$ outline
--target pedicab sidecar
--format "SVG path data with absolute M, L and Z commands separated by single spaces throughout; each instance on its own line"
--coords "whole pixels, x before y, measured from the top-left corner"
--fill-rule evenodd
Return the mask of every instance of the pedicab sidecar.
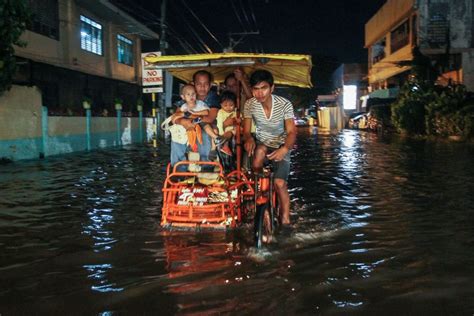
M 201 227 L 218 228 L 235 227 L 241 220 L 244 213 L 250 211 L 255 195 L 255 187 L 249 171 L 242 168 L 241 163 L 242 153 L 240 141 L 240 128 L 237 124 L 235 139 L 235 169 L 229 172 L 225 172 L 222 164 L 222 159 L 215 161 L 200 161 L 193 159 L 179 162 L 174 166 L 168 166 L 166 177 L 163 186 L 163 203 L 161 225 L 168 227 L 178 226 L 183 227 Z M 286 85 L 300 87 L 311 87 L 310 73 L 311 69 L 311 57 L 307 55 L 277 54 L 225 53 L 218 54 L 206 54 L 169 56 L 152 56 L 145 59 L 148 69 L 165 69 L 177 78 L 191 83 L 193 74 L 199 70 L 206 70 L 213 74 L 215 83 L 220 83 L 224 81 L 225 77 L 239 66 L 246 74 L 258 69 L 265 69 L 273 73 L 275 85 Z

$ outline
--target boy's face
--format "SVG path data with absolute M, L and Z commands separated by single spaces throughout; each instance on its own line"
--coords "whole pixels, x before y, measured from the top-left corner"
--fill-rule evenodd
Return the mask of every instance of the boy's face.
M 189 86 L 188 86 L 184 88 L 182 92 L 181 97 L 188 105 L 195 105 L 196 101 L 196 92 L 194 88 Z
M 252 92 L 253 96 L 257 99 L 257 101 L 263 104 L 269 101 L 271 97 L 271 95 L 274 89 L 274 85 L 270 85 L 267 81 L 262 81 L 252 87 Z
M 229 100 L 226 100 L 221 103 L 221 107 L 224 111 L 229 113 L 230 112 L 234 111 L 235 107 L 235 103 L 233 101 Z

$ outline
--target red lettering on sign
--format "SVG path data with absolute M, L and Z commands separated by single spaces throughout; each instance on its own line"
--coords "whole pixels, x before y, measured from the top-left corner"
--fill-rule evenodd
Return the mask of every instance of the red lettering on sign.
M 156 77 L 146 78 L 147 77 L 143 78 L 143 81 L 146 82 L 162 82 L 162 78 L 160 77 Z
M 152 71 L 148 70 L 147 73 L 148 76 L 156 76 L 157 75 L 157 71 L 155 70 L 150 70 Z

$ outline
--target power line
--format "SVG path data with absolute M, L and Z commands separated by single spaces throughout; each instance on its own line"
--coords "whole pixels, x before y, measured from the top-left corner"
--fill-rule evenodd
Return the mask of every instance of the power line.
M 194 12 L 194 11 L 190 9 L 188 5 L 186 4 L 185 0 L 181 0 L 181 1 L 183 4 L 193 16 L 201 25 L 209 34 L 219 45 L 222 48 L 220 49 L 224 49 L 223 45 L 219 42 L 219 41 L 198 17 Z
M 175 31 L 168 27 L 168 31 L 170 31 L 170 32 L 179 43 L 184 50 L 188 53 L 197 53 L 197 50 L 186 41 L 187 40 L 183 38 L 177 34 L 176 33 Z
M 237 9 L 235 5 L 233 0 L 231 0 L 231 4 L 233 8 L 233 10 L 241 26 L 244 31 L 247 31 L 245 27 L 246 26 L 244 26 L 239 14 L 238 15 Z
M 198 44 L 200 44 L 204 52 L 213 53 L 209 46 L 205 43 L 197 33 L 193 27 L 189 25 L 189 23 L 185 17 L 183 17 L 181 12 L 179 8 L 174 8 L 178 13 L 177 17 L 178 16 L 183 20 L 184 20 L 186 26 L 191 32 L 197 40 Z
M 151 12 L 140 6 L 136 4 L 134 6 L 134 10 L 120 3 L 121 10 L 122 9 L 133 15 L 137 15 L 136 9 L 140 10 L 141 18 L 146 20 L 147 22 L 143 23 L 147 26 L 153 26 L 160 25 L 161 19 Z M 176 29 L 172 27 L 167 21 L 165 24 L 168 29 L 173 35 L 184 50 L 188 53 L 192 52 L 197 53 L 196 49 L 194 49 L 192 45 L 187 41 L 185 37 L 181 36 Z
M 259 31 L 259 29 L 256 19 L 253 6 L 252 4 L 252 0 L 247 1 L 249 2 L 250 12 L 251 10 L 251 16 L 253 21 L 255 25 L 256 30 Z
M 252 25 L 251 25 L 249 20 L 248 17 L 248 16 L 244 7 L 242 0 L 239 0 L 240 6 L 243 13 L 246 21 L 249 26 L 250 26 L 250 30 L 252 31 L 253 29 Z

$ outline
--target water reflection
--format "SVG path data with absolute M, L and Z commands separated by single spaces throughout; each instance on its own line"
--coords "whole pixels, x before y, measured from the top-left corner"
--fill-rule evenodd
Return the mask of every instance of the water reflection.
M 90 219 L 90 223 L 84 227 L 83 234 L 91 236 L 94 242 L 93 247 L 95 252 L 98 252 L 110 250 L 112 246 L 117 240 L 112 237 L 112 231 L 108 229 L 109 225 L 114 224 L 113 210 L 108 208 L 100 209 L 94 208 L 87 213 Z
M 314 134 L 315 129 L 299 129 L 297 148 L 292 154 L 293 165 L 289 179 L 294 234 L 288 238 L 279 238 L 262 253 L 252 253 L 250 228 L 246 227 L 232 232 L 162 232 L 159 227 L 161 204 L 161 186 L 170 152 L 162 143 L 159 152 L 149 148 L 125 148 L 116 151 L 96 152 L 0 166 L 0 235 L 0 314 L 54 314 L 59 311 L 73 310 L 79 314 L 239 314 L 364 314 L 403 313 L 409 310 L 414 314 L 468 314 L 472 312 L 474 267 L 472 219 L 474 215 L 474 187 L 473 146 L 465 144 L 437 143 L 390 138 L 354 131 Z
M 107 183 L 108 178 L 108 174 L 103 167 L 98 167 L 90 172 L 90 176 L 82 176 L 76 186 L 80 192 L 72 192 L 70 196 L 74 197 L 78 195 L 85 196 L 85 205 L 89 221 L 83 224 L 83 234 L 90 236 L 93 241 L 93 248 L 95 252 L 107 251 L 111 249 L 113 245 L 117 241 L 113 236 L 112 228 L 114 223 L 114 217 L 115 209 L 120 194 L 114 189 L 109 187 Z
M 97 282 L 96 285 L 91 286 L 92 291 L 105 292 L 119 292 L 125 289 L 121 287 L 117 287 L 117 284 L 109 282 L 107 278 L 107 274 L 113 269 L 113 264 L 98 264 L 96 265 L 85 265 L 83 266 L 90 274 L 87 276 L 94 281 L 92 282 Z
M 183 284 L 178 280 L 197 273 L 204 274 L 216 273 L 234 265 L 232 254 L 238 250 L 239 245 L 232 242 L 206 242 L 189 236 L 189 233 L 177 234 L 172 234 L 165 232 L 163 237 L 166 256 L 166 268 L 169 278 L 173 279 L 177 279 L 169 289 L 170 292 L 183 294 L 189 292 L 197 291 L 209 286 L 220 285 L 227 283 L 225 279 L 221 278 L 212 278 L 204 282 L 200 282 L 191 286 L 186 282 Z

